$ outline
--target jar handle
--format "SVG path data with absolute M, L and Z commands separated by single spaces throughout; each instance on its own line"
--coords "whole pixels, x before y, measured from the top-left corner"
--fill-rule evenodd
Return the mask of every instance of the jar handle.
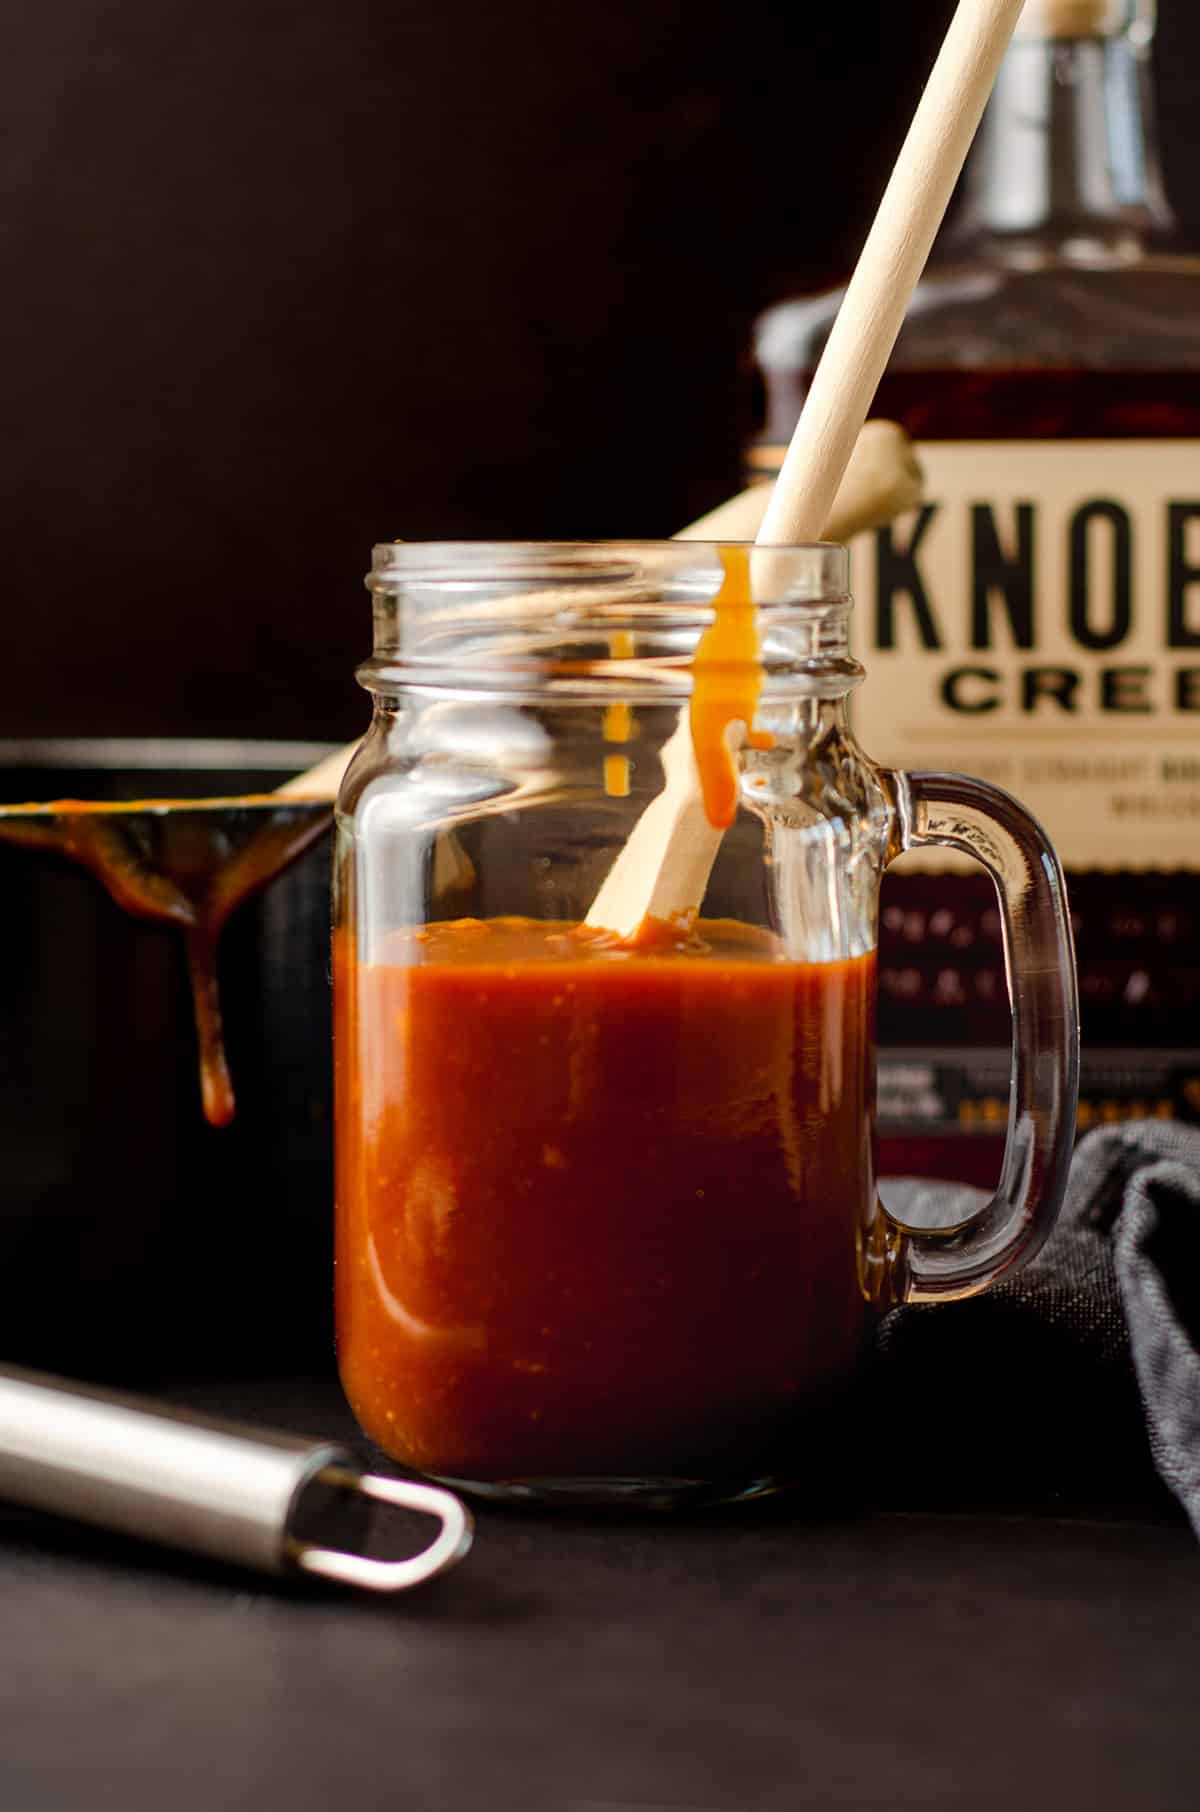
M 999 898 L 1006 976 L 1014 1023 L 1007 1137 L 998 1191 L 982 1211 L 954 1227 L 933 1229 L 908 1226 L 884 1209 L 865 1255 L 868 1293 L 881 1302 L 925 1302 L 974 1296 L 1025 1265 L 1037 1252 L 1053 1226 L 1064 1195 L 1074 1139 L 1079 1077 L 1079 1026 L 1076 969 L 1065 882 L 1059 860 L 1041 827 L 1015 799 L 996 787 L 955 773 L 888 771 L 882 777 L 893 801 L 895 830 L 888 861 L 907 850 L 936 844 L 973 856 L 992 876 Z

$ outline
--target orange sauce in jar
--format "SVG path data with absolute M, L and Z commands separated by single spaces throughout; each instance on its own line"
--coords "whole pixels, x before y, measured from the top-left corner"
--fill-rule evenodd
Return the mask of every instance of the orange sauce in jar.
M 854 1372 L 865 1321 L 855 1250 L 873 1195 L 874 956 L 819 965 L 789 961 L 770 933 L 722 920 L 631 948 L 568 924 L 501 918 L 432 924 L 383 939 L 377 961 L 359 962 L 348 933 L 335 939 L 338 1347 L 344 1387 L 363 1428 L 392 1455 L 429 1473 L 463 1481 L 631 1476 L 712 1477 L 765 1468 L 795 1436 L 800 1415 Z

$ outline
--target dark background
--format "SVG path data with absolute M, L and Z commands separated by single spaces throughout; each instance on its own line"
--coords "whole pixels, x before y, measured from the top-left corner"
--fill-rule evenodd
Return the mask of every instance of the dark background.
M 599 5 L 443 0 L 435 7 L 357 0 L 42 0 L 10 19 L 0 76 L 3 399 L 0 451 L 6 638 L 0 677 L 0 738 L 40 733 L 343 736 L 364 720 L 352 673 L 370 630 L 361 579 L 373 541 L 391 536 L 665 535 L 738 485 L 738 443 L 753 409 L 744 351 L 752 314 L 775 295 L 837 277 L 852 260 L 951 7 L 948 1 L 609 0 Z M 1200 12 L 1190 0 L 1166 0 L 1156 57 L 1168 177 L 1184 220 L 1200 238 Z

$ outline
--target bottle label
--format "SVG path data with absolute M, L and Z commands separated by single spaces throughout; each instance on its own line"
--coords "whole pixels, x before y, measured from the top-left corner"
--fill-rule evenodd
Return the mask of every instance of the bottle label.
M 1043 823 L 1068 868 L 1200 870 L 1200 440 L 1063 441 L 925 442 L 919 449 L 926 476 L 926 502 L 919 510 L 853 543 L 854 647 L 868 674 L 853 704 L 856 733 L 873 758 L 888 765 L 953 770 L 977 775 L 1014 792 Z M 769 471 L 771 450 L 759 447 L 753 465 Z
M 878 1117 L 881 1131 L 888 1135 L 920 1137 L 923 1133 L 1002 1136 L 1008 1121 L 1012 1056 L 1009 1047 L 926 1046 L 881 1051 L 878 1063 Z M 1084 1047 L 1081 1066 L 1078 1129 L 1081 1134 L 1098 1125 L 1153 1118 L 1196 1123 L 1200 1118 L 1200 1051 L 1182 1049 L 1155 1053 L 1144 1048 L 1100 1049 Z

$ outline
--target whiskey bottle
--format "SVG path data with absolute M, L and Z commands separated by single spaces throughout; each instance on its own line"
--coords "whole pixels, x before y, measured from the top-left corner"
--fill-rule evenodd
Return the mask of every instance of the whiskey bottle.
M 884 763 L 972 771 L 1010 789 L 1041 817 L 1065 861 L 1075 918 L 1084 1022 L 1082 1126 L 1129 1116 L 1200 1117 L 1200 259 L 1179 248 L 1158 165 L 1150 85 L 1153 7 L 1142 0 L 1029 0 L 964 177 L 964 200 L 915 298 L 873 412 L 900 420 L 919 441 L 928 494 L 920 511 L 854 545 L 857 644 L 869 671 L 856 719 L 865 746 Z M 1008 1107 L 1007 1009 L 997 914 L 985 876 L 929 864 L 890 880 L 881 921 L 880 1118 L 884 1165 L 989 1181 Z M 776 470 L 840 299 L 839 294 L 777 304 L 757 322 L 756 353 L 766 395 L 765 431 L 748 458 L 759 475 Z

